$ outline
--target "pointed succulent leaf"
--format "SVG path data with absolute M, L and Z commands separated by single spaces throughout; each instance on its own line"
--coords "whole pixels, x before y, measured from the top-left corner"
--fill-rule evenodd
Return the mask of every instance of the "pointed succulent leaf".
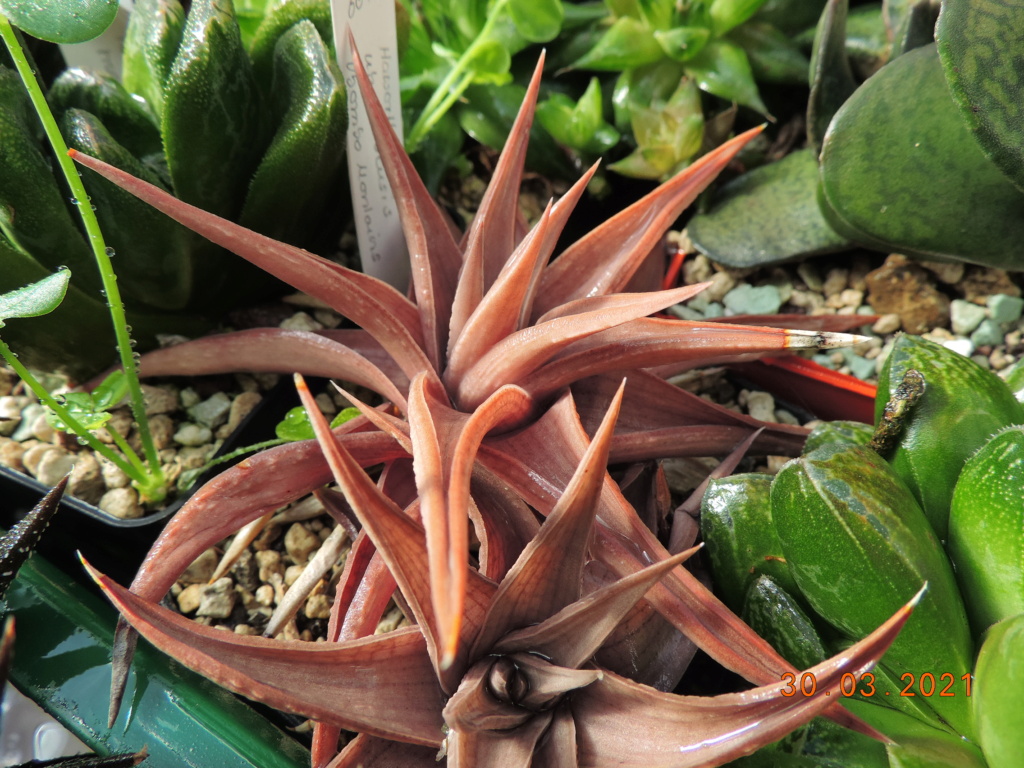
M 950 89 L 962 116 L 988 156 L 1019 189 L 1024 190 L 1024 144 L 1016 127 L 1020 122 L 1019 101 L 1015 96 L 1023 85 L 1020 70 L 1006 65 L 1005 51 L 1013 50 L 1012 31 L 1024 23 L 1024 13 L 1019 6 L 993 0 L 972 3 L 960 1 L 945 3 L 935 29 L 939 53 Z
M 801 85 L 806 84 L 810 62 L 799 42 L 787 35 L 776 26 L 755 19 L 735 29 L 729 34 L 728 39 L 737 44 L 746 52 L 756 82 Z
M 534 315 L 538 317 L 558 305 L 577 298 L 607 294 L 621 291 L 665 230 L 730 161 L 743 145 L 760 133 L 760 129 L 753 129 L 717 148 L 627 209 L 604 222 L 564 251 L 545 271 L 534 308 Z M 609 253 L 608 243 L 616 243 L 614 252 Z
M 845 443 L 853 445 L 868 445 L 874 435 L 874 428 L 861 422 L 851 421 L 827 421 L 815 426 L 807 438 L 803 453 L 809 453 L 823 446 L 834 443 Z
M 87 565 L 87 569 L 115 606 L 146 639 L 187 666 L 226 687 L 282 709 L 363 732 L 428 745 L 439 744 L 441 736 L 440 708 L 444 699 L 425 649 L 425 640 L 418 628 L 400 629 L 382 636 L 341 643 L 306 644 L 237 636 L 197 625 L 181 616 L 133 594 Z M 337 707 L 338 692 L 347 690 L 351 706 Z M 381 688 L 381 680 L 388 680 L 388 688 Z
M 657 62 L 665 55 L 652 30 L 640 20 L 626 15 L 617 19 L 590 51 L 573 63 L 573 68 L 603 71 L 620 71 L 639 67 Z
M 725 40 L 716 40 L 705 45 L 697 55 L 686 63 L 686 70 L 696 81 L 701 90 L 754 109 L 762 114 L 767 115 L 767 108 L 761 99 L 746 55 L 742 48 Z
M 29 2 L 22 0 L 1 0 L 0 11 L 10 22 L 34 37 L 54 43 L 67 44 L 88 41 L 102 34 L 113 22 L 118 10 L 118 0 L 83 0 L 75 5 L 75 13 L 70 13 L 64 5 Z
M 124 147 L 133 155 L 139 158 L 162 151 L 161 139 L 156 117 L 146 104 L 135 99 L 115 77 L 102 73 L 96 73 L 81 69 L 67 69 L 53 83 L 47 95 L 48 104 L 58 119 L 68 109 L 78 109 L 89 113 L 99 120 L 117 143 Z
M 818 682 L 815 696 L 781 696 L 785 688 L 779 681 L 747 692 L 704 698 L 677 696 L 657 692 L 608 673 L 600 680 L 578 692 L 570 704 L 575 718 L 581 765 L 649 766 L 655 764 L 679 766 L 703 766 L 724 763 L 772 742 L 821 713 L 836 699 L 844 675 L 863 673 L 874 665 L 905 624 L 916 601 L 916 597 L 855 647 L 806 671 Z M 634 716 L 623 718 L 622 711 L 628 711 Z
M 909 592 L 926 582 L 929 588 L 912 622 L 891 649 L 883 664 L 896 674 L 951 674 L 957 677 L 968 672 L 973 658 L 972 643 L 962 600 L 946 554 L 909 490 L 892 470 L 872 449 L 854 446 L 831 445 L 787 464 L 771 484 L 772 515 L 787 563 L 804 598 L 823 617 L 852 639 L 862 637 Z M 970 734 L 969 701 L 966 697 L 931 698 L 929 704 L 961 733 Z
M 905 419 L 896 449 L 887 457 L 896 472 L 914 493 L 940 539 L 946 539 L 949 510 L 955 484 L 965 461 L 986 442 L 990 435 L 1006 425 L 1024 423 L 1024 410 L 998 376 L 970 360 L 938 344 L 919 337 L 904 335 L 898 338 L 880 374 L 876 410 L 876 421 L 909 370 L 918 370 L 924 379 L 924 393 Z
M 499 586 L 471 655 L 475 658 L 484 653 L 506 632 L 536 623 L 576 601 L 580 597 L 585 559 L 590 547 L 591 533 L 599 495 L 605 480 L 609 444 L 621 401 L 623 384 L 614 398 L 602 423 L 579 463 L 560 499 L 550 512 L 546 521 Z M 540 584 L 549 585 L 541 590 Z
M 817 254 L 845 250 L 851 246 L 850 241 L 836 233 L 823 217 L 817 200 L 818 162 L 810 150 L 797 150 L 779 161 L 750 171 L 722 188 L 711 210 L 695 215 L 686 229 L 696 247 L 715 261 L 734 267 L 764 265 Z
M 21 566 L 32 553 L 53 516 L 59 508 L 63 495 L 70 477 L 70 472 L 42 498 L 25 517 L 0 538 L 0 603 L 4 598 L 6 592 Z
M 857 88 L 850 66 L 846 48 L 846 25 L 849 0 L 829 0 L 817 26 L 812 53 L 810 75 L 811 90 L 807 108 L 807 122 L 808 138 L 814 150 L 815 156 L 820 153 L 823 140 L 829 123 L 836 112 Z
M 752 583 L 761 576 L 769 576 L 774 582 L 791 594 L 799 594 L 799 590 L 789 570 L 773 521 L 769 493 L 772 476 L 760 474 L 741 474 L 709 482 L 701 507 L 700 524 L 710 561 L 716 591 L 725 603 L 737 613 L 742 609 Z
M 345 153 L 345 132 L 347 125 L 347 106 L 344 85 L 325 44 L 311 21 L 302 20 L 281 36 L 275 49 L 272 93 L 278 124 L 276 132 L 251 181 L 239 222 L 275 238 L 300 245 L 310 241 L 327 206 L 335 202 L 332 193 Z
M 233 218 L 240 212 L 246 188 L 265 144 L 259 98 L 253 77 L 251 64 L 243 47 L 232 4 L 224 0 L 198 0 L 191 4 L 176 57 L 164 85 L 164 106 L 161 125 L 166 157 L 175 192 L 181 199 L 216 214 Z
M 431 369 L 423 354 L 418 317 L 414 306 L 393 288 L 371 277 L 345 268 L 297 248 L 291 247 L 233 224 L 180 201 L 158 189 L 89 156 L 73 152 L 76 161 L 94 170 L 215 243 L 235 252 L 295 287 L 321 299 L 371 333 L 411 378 L 418 371 Z
M 61 304 L 67 291 L 71 273 L 69 269 L 62 269 L 36 282 L 0 295 L 0 329 L 8 319 L 34 317 L 52 312 Z
M 1015 426 L 1004 429 L 995 435 L 967 461 L 956 483 L 950 510 L 948 549 L 976 635 L 992 624 L 1024 612 L 1024 542 L 1019 534 L 1024 527 L 1024 441 L 1024 426 Z
M 276 47 L 280 38 L 301 21 L 311 22 L 328 49 L 330 57 L 334 59 L 333 35 L 330 4 L 328 0 L 288 0 L 288 2 L 269 2 L 249 49 L 256 80 L 268 97 L 272 91 L 272 80 Z
M 122 82 L 128 91 L 142 96 L 159 119 L 162 115 L 164 103 L 164 85 L 169 75 L 181 41 L 185 15 L 179 0 L 137 0 L 133 5 L 126 33 L 122 61 Z

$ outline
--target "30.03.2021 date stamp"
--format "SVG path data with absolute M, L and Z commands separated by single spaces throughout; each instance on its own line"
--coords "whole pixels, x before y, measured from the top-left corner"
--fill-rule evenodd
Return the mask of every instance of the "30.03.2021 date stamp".
M 958 677 L 950 673 L 942 673 L 937 676 L 929 671 L 918 676 L 911 673 L 904 673 L 899 678 L 904 687 L 899 691 L 879 690 L 876 686 L 876 679 L 873 673 L 867 672 L 857 676 L 851 673 L 843 674 L 840 681 L 839 692 L 844 697 L 859 695 L 864 697 L 896 695 L 906 697 L 913 696 L 938 697 L 971 696 L 972 676 L 969 672 Z M 814 696 L 818 691 L 816 676 L 810 672 L 798 675 L 794 673 L 785 673 L 782 677 L 783 686 L 779 692 L 784 696 Z M 831 691 L 825 691 L 825 695 L 831 695 Z

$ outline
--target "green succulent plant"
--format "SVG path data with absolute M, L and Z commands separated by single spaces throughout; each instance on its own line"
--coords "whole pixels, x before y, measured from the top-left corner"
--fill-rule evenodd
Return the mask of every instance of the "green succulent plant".
M 711 483 L 703 504 L 702 525 L 718 590 L 729 603 L 744 599 L 743 615 L 753 627 L 796 664 L 812 663 L 870 631 L 872 620 L 926 581 L 929 589 L 911 620 L 868 679 L 849 680 L 842 694 L 855 711 L 893 739 L 887 754 L 877 752 L 863 765 L 1015 766 L 1019 744 L 1009 722 L 1019 715 L 1019 695 L 1009 682 L 1019 678 L 1020 628 L 1024 613 L 1024 411 L 1007 381 L 941 345 L 911 336 L 900 336 L 880 376 L 875 433 L 840 423 L 824 424 L 812 433 L 803 456 L 785 465 L 774 479 L 761 475 L 742 475 Z M 790 744 L 775 746 L 823 765 Z
M 345 194 L 344 135 L 347 119 L 345 89 L 331 50 L 329 2 L 279 2 L 268 5 L 257 27 L 249 17 L 251 43 L 246 47 L 231 0 L 196 0 L 186 14 L 178 0 L 142 0 L 135 2 L 126 37 L 121 81 L 103 72 L 66 69 L 48 88 L 47 99 L 68 145 L 137 175 L 184 199 L 283 240 L 306 247 L 327 247 L 346 218 L 337 196 Z M 5 127 L 0 154 L 0 291 L 12 290 L 64 264 L 75 274 L 66 303 L 44 322 L 19 326 L 10 341 L 25 352 L 26 362 L 46 368 L 63 367 L 76 375 L 91 373 L 109 364 L 113 338 L 104 328 L 105 302 L 85 237 L 77 227 L 62 184 L 50 170 L 51 161 L 25 94 L 14 72 L 0 67 L 0 121 Z M 277 284 L 151 210 L 88 170 L 83 174 L 111 255 L 117 255 L 118 278 L 135 337 L 141 347 L 153 347 L 156 333 L 195 332 L 203 326 L 196 318 L 214 319 L 232 306 L 264 296 Z M 49 9 L 57 23 L 68 13 L 58 8 Z
M 1024 7 L 996 0 L 943 0 L 939 2 L 891 3 L 868 12 L 848 13 L 848 0 L 829 0 L 814 38 L 807 117 L 807 145 L 780 161 L 753 170 L 721 188 L 712 208 L 692 219 L 688 232 L 698 248 L 716 261 L 736 267 L 766 264 L 862 246 L 887 253 L 897 252 L 932 260 L 955 260 L 1007 269 L 1022 267 L 1017 245 L 1024 234 L 1024 219 L 1018 214 L 1024 201 L 1024 166 L 1017 94 L 1022 74 L 1010 64 L 1021 53 L 1020 37 L 1006 33 L 1024 24 Z M 877 63 L 885 64 L 861 83 L 854 74 L 858 46 L 851 44 L 873 25 L 876 38 L 892 41 Z M 944 193 L 933 194 L 938 183 Z

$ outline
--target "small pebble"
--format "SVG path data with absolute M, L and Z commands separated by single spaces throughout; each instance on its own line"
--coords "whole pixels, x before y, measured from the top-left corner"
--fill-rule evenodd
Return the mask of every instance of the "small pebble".
M 143 510 L 139 503 L 138 496 L 134 489 L 129 487 L 122 487 L 109 490 L 103 495 L 98 504 L 100 509 L 120 519 L 134 519 L 142 516 Z
M 970 357 L 971 354 L 973 354 L 975 347 L 974 343 L 969 339 L 952 339 L 942 342 L 944 346 L 966 357 Z
M 38 468 L 45 454 L 57 450 L 55 446 L 43 443 L 35 443 L 26 449 L 22 457 L 22 461 L 25 468 L 34 478 L 38 473 Z
M 827 297 L 839 293 L 847 287 L 849 274 L 849 270 L 844 268 L 836 267 L 829 270 L 825 279 L 822 285 L 822 293 Z
M 257 589 L 254 594 L 257 603 L 266 607 L 274 606 L 275 590 L 270 584 L 262 584 Z
M 187 413 L 194 422 L 211 430 L 226 422 L 231 406 L 231 400 L 224 392 L 216 392 L 208 398 L 188 408 Z
M 301 576 L 305 568 L 305 565 L 290 565 L 285 569 L 284 578 L 284 584 L 289 587 L 297 581 Z
M 331 614 L 332 602 L 327 595 L 321 593 L 310 596 L 305 602 L 304 611 L 305 615 L 311 619 L 329 619 Z
M 281 553 L 274 550 L 268 550 L 257 551 L 255 555 L 258 568 L 259 568 L 258 577 L 261 582 L 269 582 L 271 575 L 275 574 L 282 578 L 285 570 L 282 560 Z
M 178 594 L 176 599 L 179 610 L 182 614 L 188 614 L 192 613 L 198 609 L 201 603 L 203 586 L 202 584 L 191 584 L 186 587 Z
M 970 335 L 970 340 L 976 347 L 985 346 L 995 346 L 1003 343 L 1003 333 L 998 322 L 990 318 L 986 318 L 980 322 L 976 329 Z
M 711 279 L 711 284 L 705 291 L 711 301 L 721 301 L 726 294 L 736 285 L 736 280 L 727 272 L 716 272 Z
M 215 548 L 209 548 L 197 557 L 185 570 L 179 579 L 183 584 L 207 583 L 213 575 L 220 558 Z
M 1 464 L 17 471 L 23 471 L 24 467 L 22 459 L 25 449 L 22 443 L 15 441 L 8 437 L 0 437 L 0 464 Z
M 991 319 L 998 324 L 1007 324 L 1016 323 L 1021 317 L 1024 306 L 1024 298 L 1002 294 L 997 294 L 988 297 L 987 302 Z
M 212 438 L 212 432 L 208 427 L 197 424 L 186 422 L 180 426 L 174 435 L 174 441 L 181 445 L 192 447 L 202 446 L 208 443 Z
M 34 437 L 34 426 L 36 419 L 40 416 L 45 416 L 47 409 L 39 403 L 34 402 L 27 405 L 19 412 L 20 420 L 16 429 L 11 435 L 12 438 L 19 441 L 24 441 Z
M 201 586 L 201 601 L 195 615 L 223 619 L 228 618 L 232 613 L 237 599 L 237 595 L 231 578 L 223 577 L 212 583 Z
M 951 327 L 954 333 L 963 336 L 970 335 L 986 317 L 986 309 L 974 303 L 955 298 L 950 304 Z
M 76 454 L 74 458 L 74 466 L 68 487 L 68 493 L 90 504 L 95 504 L 101 499 L 105 489 L 99 463 L 93 453 L 87 451 L 83 451 Z
M 67 452 L 62 449 L 54 447 L 52 451 L 45 452 L 36 469 L 36 478 L 44 485 L 50 487 L 54 486 L 66 475 L 71 472 L 74 465 L 74 460 Z
M 772 285 L 754 286 L 744 283 L 734 288 L 724 296 L 723 303 L 727 311 L 732 314 L 772 314 L 777 313 L 782 303 L 778 288 Z
M 286 330 L 310 331 L 321 330 L 324 326 L 318 322 L 311 316 L 305 312 L 299 312 L 294 315 L 286 319 L 279 324 L 279 327 Z
M 177 392 L 167 387 L 142 384 L 146 413 L 149 416 L 172 413 L 178 410 L 180 406 L 180 400 Z
M 285 535 L 284 543 L 286 552 L 293 562 L 300 565 L 304 565 L 315 551 L 319 549 L 321 542 L 319 538 L 300 523 L 294 523 L 288 529 Z

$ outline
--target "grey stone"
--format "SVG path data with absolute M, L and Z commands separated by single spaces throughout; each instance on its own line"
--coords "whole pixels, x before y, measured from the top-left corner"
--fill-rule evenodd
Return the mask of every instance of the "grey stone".
M 34 437 L 34 426 L 36 419 L 40 416 L 45 416 L 48 409 L 39 403 L 30 403 L 22 408 L 20 412 L 21 419 L 16 428 L 10 436 L 14 439 L 20 441 L 24 441 Z
M 74 460 L 67 452 L 54 446 L 54 450 L 45 452 L 37 467 L 36 478 L 43 484 L 51 487 L 55 485 L 66 475 L 71 472 L 74 465 Z
M 994 346 L 1002 344 L 1004 339 L 1003 332 L 998 322 L 990 318 L 985 318 L 970 336 L 971 341 L 976 347 L 983 346 Z
M 1024 299 L 1003 294 L 997 294 L 988 297 L 987 303 L 989 308 L 990 318 L 997 323 L 1002 324 L 1016 323 L 1021 317 L 1024 306 Z
M 777 313 L 781 305 L 781 299 L 778 289 L 772 285 L 767 285 L 755 287 L 748 284 L 741 284 L 730 291 L 725 295 L 723 302 L 727 310 L 734 314 L 772 314 Z
M 21 414 L 23 406 L 21 398 L 8 395 L 0 397 L 0 436 L 9 437 L 15 432 L 21 421 Z
M 852 374 L 858 378 L 863 379 L 868 379 L 874 376 L 875 372 L 875 363 L 874 359 L 869 359 L 859 356 L 854 356 L 848 362 Z
M 225 619 L 231 615 L 237 600 L 237 595 L 232 580 L 226 576 L 212 583 L 201 587 L 201 602 L 196 612 L 196 616 Z
M 950 308 L 951 324 L 953 332 L 962 336 L 970 335 L 986 317 L 986 309 L 976 304 L 960 299 L 956 299 L 951 302 Z
M 208 427 L 188 422 L 181 425 L 174 435 L 174 440 L 179 444 L 185 446 L 193 447 L 205 445 L 211 441 L 213 436 L 211 431 Z
M 96 504 L 101 498 L 106 489 L 99 463 L 93 453 L 86 451 L 82 451 L 74 456 L 74 466 L 68 488 L 68 492 L 75 497 L 92 504 Z
M 185 584 L 204 584 L 208 582 L 213 575 L 219 560 L 218 554 L 215 549 L 211 548 L 201 553 L 185 570 L 179 579 L 179 581 Z
M 968 358 L 974 351 L 975 345 L 971 339 L 952 339 L 941 343 L 945 347 L 962 355 Z
M 142 516 L 143 512 L 136 491 L 129 487 L 113 488 L 106 492 L 100 500 L 98 505 L 101 510 L 121 519 L 134 519 Z
M 146 412 L 148 416 L 171 413 L 179 409 L 180 405 L 180 400 L 177 392 L 166 387 L 141 384 L 144 397 Z
M 187 412 L 193 421 L 212 430 L 227 421 L 231 406 L 231 399 L 222 392 L 217 392 L 210 397 L 188 408 Z

